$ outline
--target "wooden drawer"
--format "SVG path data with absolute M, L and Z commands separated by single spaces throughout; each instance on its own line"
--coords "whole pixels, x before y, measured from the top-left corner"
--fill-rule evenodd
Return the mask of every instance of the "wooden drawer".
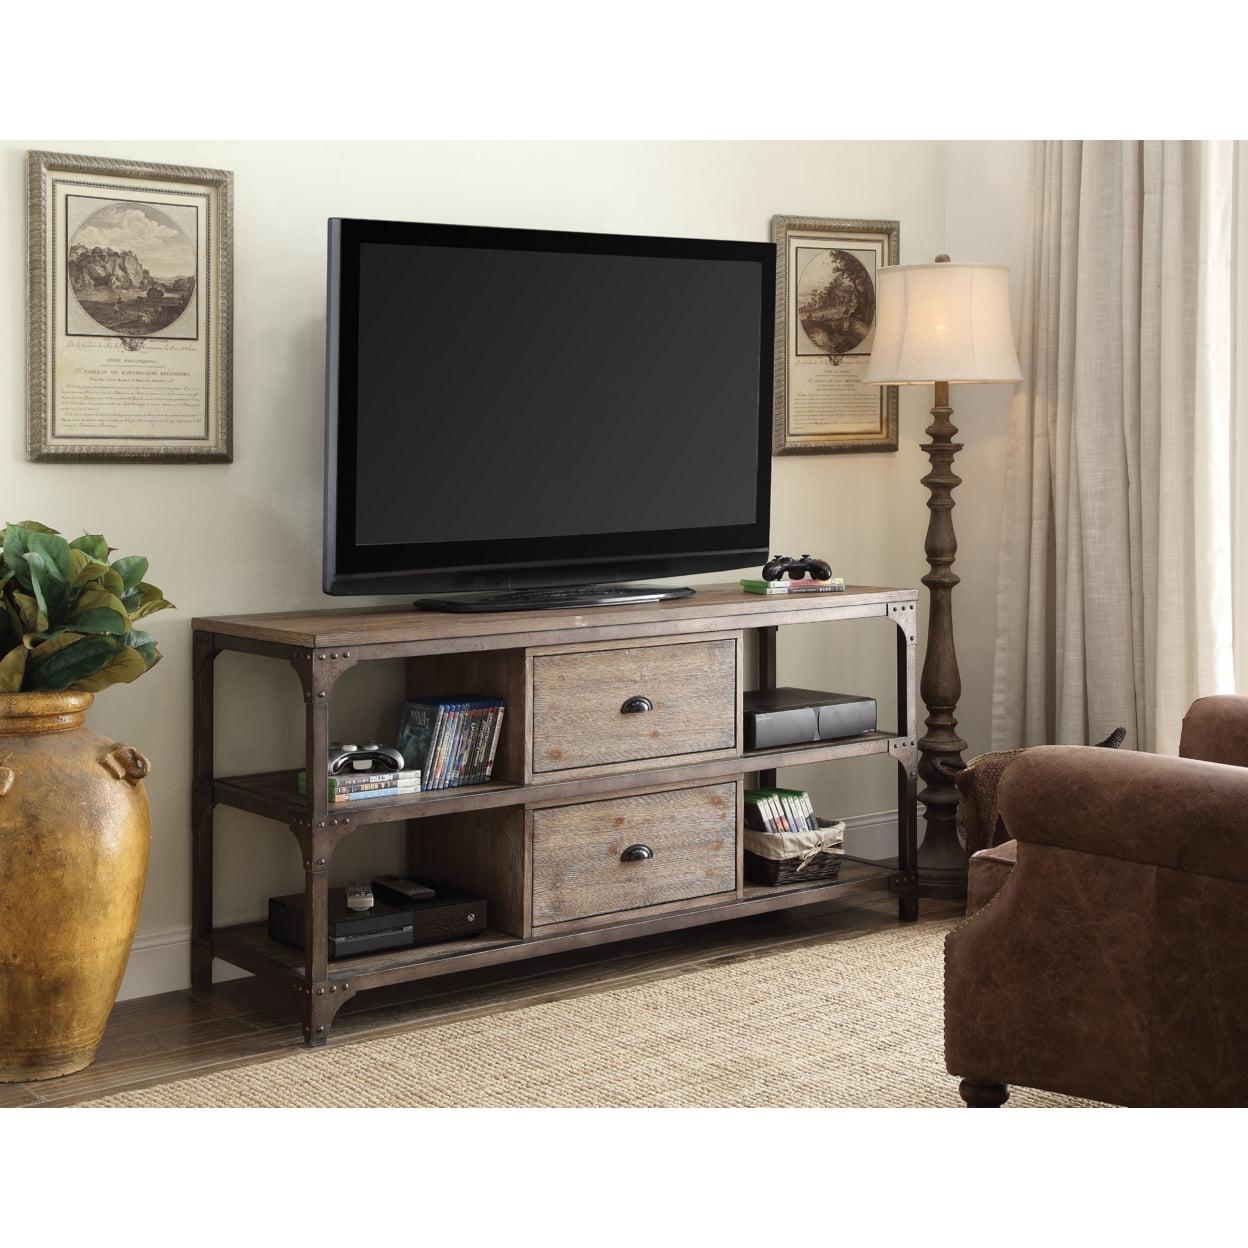
M 532 661 L 532 770 L 535 777 L 554 772 L 719 751 L 731 754 L 737 749 L 739 638 L 732 636 L 708 641 L 648 644 L 535 654 Z
M 738 781 L 533 810 L 533 927 L 733 891 L 737 884 Z M 643 856 L 639 847 L 649 848 L 651 856 Z

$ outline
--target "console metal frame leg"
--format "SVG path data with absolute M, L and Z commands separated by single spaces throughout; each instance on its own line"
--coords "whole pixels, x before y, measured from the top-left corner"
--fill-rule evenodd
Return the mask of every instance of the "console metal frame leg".
M 898 897 L 899 919 L 904 922 L 916 921 L 919 913 L 918 860 L 918 772 L 916 676 L 917 612 L 913 603 L 894 603 L 889 606 L 889 616 L 897 626 L 896 649 L 897 668 L 896 685 L 896 719 L 899 737 L 891 743 L 890 750 L 897 764 L 898 873 L 893 885 Z
M 213 796 L 214 746 L 215 661 L 219 653 L 211 633 L 196 631 L 193 637 L 192 785 L 191 982 L 193 990 L 206 993 L 212 990 L 212 951 L 215 800 Z
M 307 783 L 304 814 L 289 824 L 302 852 L 305 884 L 304 977 L 302 986 L 301 1019 L 306 1043 L 311 1046 L 325 1045 L 337 1010 L 354 994 L 348 982 L 331 982 L 328 971 L 329 926 L 328 919 L 329 866 L 338 843 L 350 831 L 350 816 L 331 812 L 326 784 Z M 291 661 L 302 686 L 305 705 L 305 774 L 308 778 L 324 774 L 330 739 L 330 717 L 333 691 L 342 674 L 355 664 L 350 652 L 299 651 Z
M 778 685 L 777 658 L 778 626 L 764 626 L 756 629 L 757 653 L 757 689 L 762 690 L 774 690 Z M 777 771 L 773 769 L 758 772 L 759 788 L 774 788 L 777 784 Z

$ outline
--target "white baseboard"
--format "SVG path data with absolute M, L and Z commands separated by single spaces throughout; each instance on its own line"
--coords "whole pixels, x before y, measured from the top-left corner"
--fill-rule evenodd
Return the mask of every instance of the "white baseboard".
M 134 941 L 118 1000 L 126 1000 L 189 988 L 190 928 L 183 928 L 137 935 Z M 886 811 L 846 817 L 846 848 L 854 855 L 869 858 L 888 858 L 896 855 L 896 811 Z M 214 983 L 245 977 L 249 973 L 216 960 L 214 964 Z
M 134 941 L 117 1000 L 126 1000 L 185 989 L 190 986 L 190 928 L 184 928 L 137 935 Z M 248 976 L 248 972 L 225 964 L 218 960 L 214 964 L 214 983 Z
M 898 852 L 897 837 L 897 812 L 893 810 L 843 817 L 846 825 L 845 841 L 848 852 L 856 856 L 871 859 L 895 858 Z

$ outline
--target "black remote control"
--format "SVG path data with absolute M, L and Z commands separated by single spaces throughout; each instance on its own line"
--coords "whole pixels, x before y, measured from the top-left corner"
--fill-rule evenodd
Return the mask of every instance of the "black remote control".
M 372 884 L 374 895 L 390 904 L 401 906 L 433 899 L 435 895 L 434 889 L 416 880 L 391 874 L 373 877 Z

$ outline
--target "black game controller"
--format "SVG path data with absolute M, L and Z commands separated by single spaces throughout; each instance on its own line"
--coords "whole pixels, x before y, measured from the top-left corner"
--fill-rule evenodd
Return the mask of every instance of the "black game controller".
M 825 561 L 804 553 L 798 560 L 785 556 L 774 556 L 762 569 L 762 577 L 768 581 L 781 580 L 786 574 L 793 580 L 802 580 L 808 572 L 812 580 L 826 581 L 831 579 L 830 565 Z
M 402 771 L 405 765 L 402 754 L 398 750 L 373 742 L 366 742 L 362 747 L 349 743 L 331 743 L 329 749 L 329 775 L 377 771 Z

